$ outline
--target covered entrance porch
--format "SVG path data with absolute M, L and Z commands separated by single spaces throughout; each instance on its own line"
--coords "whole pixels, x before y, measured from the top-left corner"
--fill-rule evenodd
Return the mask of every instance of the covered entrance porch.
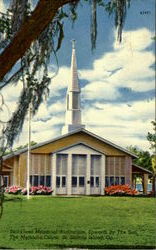
M 148 193 L 148 183 L 149 179 L 152 175 L 152 172 L 146 169 L 135 164 L 133 164 L 132 167 L 132 184 L 133 188 L 137 189 L 136 188 L 136 184 L 137 184 L 136 182 L 138 177 L 140 177 L 142 180 L 142 184 L 143 194 L 147 195 Z

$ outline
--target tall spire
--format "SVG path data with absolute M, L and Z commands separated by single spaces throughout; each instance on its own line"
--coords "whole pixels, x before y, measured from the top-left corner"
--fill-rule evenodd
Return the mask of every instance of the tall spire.
M 71 68 L 71 79 L 69 83 L 66 98 L 66 114 L 65 125 L 62 130 L 62 134 L 64 134 L 72 131 L 77 129 L 84 128 L 85 126 L 81 124 L 81 115 L 80 96 L 80 92 L 81 92 L 78 79 L 77 66 L 76 58 L 75 45 L 75 40 L 72 40 L 72 49 Z
M 78 80 L 77 65 L 76 59 L 75 44 L 75 40 L 72 40 L 72 51 L 71 66 L 71 80 L 69 85 L 68 86 L 68 91 L 80 91 L 79 83 Z

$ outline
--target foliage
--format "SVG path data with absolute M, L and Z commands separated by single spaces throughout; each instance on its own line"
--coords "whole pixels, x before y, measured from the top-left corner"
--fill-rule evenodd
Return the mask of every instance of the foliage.
M 150 149 L 155 151 L 156 153 L 156 121 L 153 121 L 151 122 L 153 126 L 154 133 L 152 133 L 148 132 L 147 137 L 148 142 L 149 140 L 150 145 Z
M 114 195 L 125 196 L 129 195 L 127 196 L 133 196 L 137 194 L 137 192 L 134 188 L 133 190 L 129 185 L 111 185 L 113 186 L 106 187 L 105 190 L 106 194 L 109 195 Z
M 130 145 L 132 146 L 127 147 L 128 150 L 133 153 L 137 156 L 138 156 L 138 158 L 134 160 L 132 161 L 139 166 L 140 166 L 149 170 L 152 171 L 152 166 L 151 155 L 149 151 L 144 151 L 135 146 L 134 146 Z
M 41 185 L 39 186 L 32 186 L 30 189 L 30 195 L 48 195 L 52 194 L 52 190 L 51 188 L 46 186 Z M 21 194 L 26 195 L 27 193 L 27 191 L 25 187 L 23 190 L 22 188 Z
M 152 159 L 152 167 L 154 175 L 156 175 L 156 156 L 153 156 Z
M 41 185 L 39 186 L 32 186 L 30 189 L 30 195 L 48 195 L 52 194 L 52 190 L 51 188 L 46 186 Z M 21 187 L 17 186 L 13 186 L 5 188 L 5 193 L 12 194 L 21 194 L 25 195 L 27 194 L 27 190 L 26 188 L 22 189 Z
M 5 155 L 9 155 L 7 154 L 13 153 L 19 150 L 26 149 L 28 147 L 28 143 L 24 145 L 21 145 L 12 150 L 6 150 L 4 154 Z M 31 142 L 31 146 L 33 146 L 37 144 L 36 142 L 32 141 Z M 2 152 L 2 149 L 0 149 L 0 152 Z
M 6 193 L 11 194 L 16 194 L 16 195 L 21 193 L 22 189 L 21 187 L 17 186 L 10 186 L 12 187 L 7 187 L 5 190 Z

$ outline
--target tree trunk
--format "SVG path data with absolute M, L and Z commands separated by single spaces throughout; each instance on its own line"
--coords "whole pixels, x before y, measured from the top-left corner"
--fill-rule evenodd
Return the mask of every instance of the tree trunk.
M 78 1 L 79 0 L 40 0 L 36 7 L 31 16 L 27 18 L 21 26 L 21 27 L 11 42 L 8 46 L 2 53 L 0 56 L 0 81 L 3 80 L 4 76 L 10 71 L 15 64 L 25 53 L 30 47 L 32 42 L 37 39 L 41 32 L 45 31 L 44 30 L 53 19 L 55 16 L 59 8 L 64 5 L 68 3 L 70 3 Z

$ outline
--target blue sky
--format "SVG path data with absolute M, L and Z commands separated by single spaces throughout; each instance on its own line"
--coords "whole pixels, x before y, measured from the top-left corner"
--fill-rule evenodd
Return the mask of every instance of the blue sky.
M 32 140 L 39 142 L 59 136 L 64 122 L 66 89 L 70 79 L 71 43 L 71 39 L 76 39 L 76 49 L 79 79 L 82 91 L 81 95 L 82 99 L 82 117 L 87 129 L 121 146 L 135 145 L 143 149 L 149 149 L 149 145 L 146 139 L 147 132 L 152 130 L 151 122 L 154 118 L 154 90 L 155 86 L 154 73 L 154 43 L 152 39 L 154 35 L 154 17 L 155 15 L 154 0 L 132 0 L 130 9 L 128 9 L 127 16 L 123 32 L 123 41 L 119 45 L 116 40 L 116 33 L 114 25 L 114 17 L 107 14 L 102 7 L 98 8 L 98 33 L 96 50 L 92 54 L 90 39 L 90 4 L 84 4 L 78 7 L 78 18 L 73 27 L 68 20 L 64 21 L 64 29 L 65 37 L 60 50 L 58 53 L 59 71 L 57 75 L 51 82 L 49 99 L 41 105 L 39 111 L 33 119 L 32 126 Z M 10 114 L 16 107 L 16 101 L 21 90 L 21 82 L 15 87 L 7 88 L 4 94 L 5 99 L 10 107 Z M 23 132 L 16 143 L 16 145 L 25 143 L 27 139 L 27 122 L 25 122 Z M 50 68 L 50 75 L 53 75 L 52 69 L 55 63 L 52 57 Z M 149 12 L 146 14 L 140 14 L 145 11 Z M 1 4 L 1 8 L 5 9 L 5 6 Z M 9 2 L 4 0 L 4 3 Z

